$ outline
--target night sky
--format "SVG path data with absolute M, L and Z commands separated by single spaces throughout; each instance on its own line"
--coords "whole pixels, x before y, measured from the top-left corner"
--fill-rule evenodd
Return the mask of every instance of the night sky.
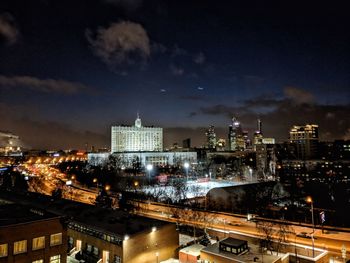
M 219 138 L 226 138 L 231 118 L 235 116 L 241 121 L 243 128 L 252 133 L 256 128 L 256 118 L 262 118 L 264 136 L 284 140 L 288 139 L 288 130 L 292 124 L 319 123 L 321 140 L 350 139 L 350 81 L 348 10 L 345 6 L 329 4 L 298 5 L 282 1 L 280 5 L 269 5 L 266 0 L 241 6 L 234 1 L 211 1 L 73 0 L 69 1 L 41 0 L 34 1 L 0 0 L 0 130 L 9 131 L 20 136 L 27 146 L 38 148 L 54 148 L 58 149 L 77 148 L 84 149 L 86 143 L 99 147 L 110 147 L 110 126 L 118 124 L 133 124 L 138 111 L 144 125 L 163 126 L 166 147 L 191 136 L 193 146 L 203 145 L 205 128 L 214 124 Z

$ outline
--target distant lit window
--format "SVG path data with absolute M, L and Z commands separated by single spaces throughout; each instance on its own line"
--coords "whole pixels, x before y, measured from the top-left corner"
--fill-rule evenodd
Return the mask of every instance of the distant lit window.
M 92 251 L 92 245 L 88 244 L 87 243 L 86 249 L 88 253 L 91 253 Z
M 121 257 L 116 255 L 115 254 L 114 261 L 112 262 L 117 263 L 121 263 Z
M 14 242 L 14 254 L 18 254 L 27 252 L 27 240 L 24 240 L 20 241 Z
M 68 242 L 70 245 L 73 245 L 74 241 L 73 237 L 69 237 Z
M 99 252 L 99 249 L 97 247 L 93 247 L 93 254 L 97 256 L 98 256 Z
M 32 263 L 43 263 L 44 262 L 43 259 L 39 259 L 39 260 L 32 261 Z
M 4 257 L 8 256 L 8 244 L 0 244 L 0 257 Z
M 53 246 L 62 244 L 62 233 L 55 233 L 57 234 L 52 234 L 50 237 L 50 245 Z
M 54 255 L 56 256 L 51 256 L 50 259 L 50 263 L 60 263 L 61 262 L 60 259 L 60 255 Z
M 43 236 L 41 237 L 33 238 L 32 244 L 32 248 L 33 250 L 37 250 L 40 249 L 45 248 L 45 236 Z

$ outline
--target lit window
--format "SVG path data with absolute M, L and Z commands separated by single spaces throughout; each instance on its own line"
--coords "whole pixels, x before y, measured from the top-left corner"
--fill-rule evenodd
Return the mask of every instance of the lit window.
M 23 241 L 14 242 L 14 254 L 18 254 L 27 252 L 27 240 L 21 240 Z
M 8 244 L 0 244 L 0 257 L 4 257 L 8 256 Z
M 92 251 L 92 246 L 89 244 L 87 244 L 86 249 L 88 253 L 91 253 Z
M 61 262 L 60 259 L 60 255 L 54 255 L 56 256 L 51 256 L 50 259 L 50 263 L 60 263 Z
M 62 244 L 62 233 L 55 233 L 57 234 L 52 234 L 50 237 L 50 245 L 53 246 Z
M 33 238 L 32 244 L 32 248 L 33 250 L 37 250 L 40 249 L 45 248 L 45 236 L 43 236 L 41 237 Z
M 99 252 L 98 248 L 97 247 L 93 247 L 93 254 L 97 256 L 98 256 Z
M 43 259 L 39 259 L 39 260 L 32 261 L 32 263 L 43 263 L 44 262 Z

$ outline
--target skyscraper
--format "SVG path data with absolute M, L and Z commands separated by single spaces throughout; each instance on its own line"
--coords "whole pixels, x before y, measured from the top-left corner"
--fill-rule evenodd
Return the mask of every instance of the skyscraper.
M 215 149 L 216 145 L 216 135 L 215 131 L 214 126 L 211 125 L 207 130 L 205 134 L 206 136 L 207 141 L 206 143 L 208 148 L 211 149 Z
M 233 117 L 232 119 L 232 123 L 229 127 L 229 132 L 228 136 L 229 144 L 229 150 L 232 151 L 244 150 L 245 148 L 245 142 L 241 125 L 237 118 Z
M 295 143 L 297 156 L 300 159 L 308 159 L 313 158 L 316 156 L 318 147 L 318 125 L 314 124 L 307 124 L 304 126 L 300 126 L 294 125 L 290 130 L 290 141 L 291 143 Z
M 163 151 L 163 129 L 158 127 L 152 127 L 142 126 L 141 120 L 138 115 L 133 126 L 111 126 L 111 152 L 121 152 L 144 151 Z

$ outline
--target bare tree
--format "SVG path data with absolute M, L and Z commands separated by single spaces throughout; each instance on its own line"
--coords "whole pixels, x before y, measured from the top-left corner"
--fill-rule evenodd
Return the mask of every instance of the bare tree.
M 267 248 L 271 253 L 272 255 L 272 249 L 274 230 L 274 224 L 273 222 L 263 221 L 257 221 L 256 223 L 256 227 L 261 234 L 263 235 L 263 239 L 261 240 L 260 245 L 261 249 Z

